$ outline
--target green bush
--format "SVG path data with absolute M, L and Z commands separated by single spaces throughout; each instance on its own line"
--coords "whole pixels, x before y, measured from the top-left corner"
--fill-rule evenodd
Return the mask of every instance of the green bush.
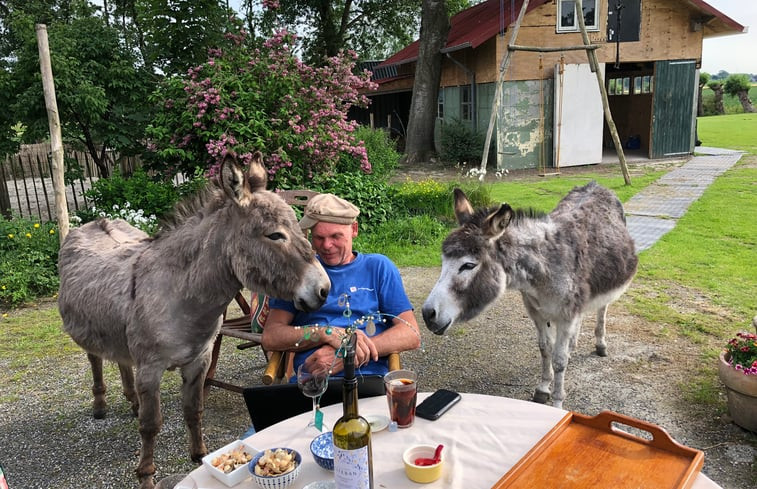
M 85 196 L 91 201 L 96 209 L 109 211 L 115 206 L 123 206 L 128 202 L 132 209 L 141 209 L 146 214 L 154 214 L 159 217 L 171 210 L 178 198 L 178 193 L 175 187 L 169 183 L 156 182 L 142 169 L 137 169 L 129 178 L 125 177 L 116 171 L 110 178 L 102 178 L 94 182 L 91 189 L 85 192 Z M 80 216 L 86 222 L 85 216 Z
M 414 182 L 409 182 L 401 184 L 396 187 L 397 194 L 396 199 L 398 204 L 411 216 L 420 215 L 426 215 L 441 219 L 450 223 L 454 222 L 454 203 L 453 192 L 454 188 L 461 188 L 466 194 L 474 208 L 483 207 L 491 205 L 491 190 L 488 186 L 470 183 L 462 184 L 455 182 L 440 182 L 430 179 Z
M 331 193 L 349 201 L 360 209 L 359 221 L 361 229 L 370 230 L 378 225 L 394 218 L 397 212 L 394 202 L 394 189 L 387 183 L 370 175 L 371 174 L 356 173 L 343 173 L 318 178 L 313 181 L 314 190 Z
M 128 178 L 116 172 L 109 178 L 100 179 L 94 182 L 91 189 L 85 192 L 85 196 L 92 202 L 93 206 L 87 209 L 78 211 L 76 215 L 81 222 L 88 222 L 99 217 L 120 218 L 150 234 L 157 230 L 158 221 L 171 211 L 179 199 L 195 191 L 206 183 L 202 170 L 198 169 L 192 178 L 175 187 L 171 182 L 155 181 L 140 167 Z
M 441 146 L 441 157 L 443 161 L 459 164 L 466 163 L 476 165 L 480 163 L 485 139 L 484 134 L 476 131 L 466 124 L 457 119 L 453 119 L 452 121 L 446 122 L 442 125 L 440 138 Z
M 17 306 L 37 298 L 51 295 L 57 291 L 59 283 L 57 265 L 59 242 L 58 230 L 54 223 L 42 223 L 17 217 L 10 220 L 0 219 L 0 303 L 4 307 Z
M 382 129 L 372 129 L 366 126 L 360 126 L 354 133 L 355 140 L 359 142 L 362 141 L 365 146 L 367 155 L 371 166 L 371 174 L 375 179 L 386 180 L 397 166 L 399 162 L 401 155 L 397 152 L 395 143 L 390 138 L 386 131 Z M 361 169 L 361 161 L 349 155 L 346 155 L 341 158 L 336 170 L 341 173 L 348 172 L 353 172 L 358 173 Z

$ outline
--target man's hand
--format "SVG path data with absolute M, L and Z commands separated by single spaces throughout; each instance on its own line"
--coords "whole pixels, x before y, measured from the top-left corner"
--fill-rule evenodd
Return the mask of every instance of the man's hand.
M 341 342 L 342 334 L 334 334 L 335 332 L 330 335 L 329 341 L 316 350 L 306 359 L 305 364 L 312 369 L 318 367 L 323 368 L 327 368 L 331 367 L 333 374 L 343 370 L 343 363 L 341 359 L 336 357 L 337 348 L 341 346 Z M 377 362 L 378 358 L 378 351 L 373 341 L 360 330 L 358 330 L 355 357 L 356 368 L 362 366 L 372 360 Z

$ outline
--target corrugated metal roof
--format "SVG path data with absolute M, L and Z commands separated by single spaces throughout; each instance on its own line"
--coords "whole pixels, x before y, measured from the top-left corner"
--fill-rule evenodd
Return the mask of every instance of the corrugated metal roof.
M 487 0 L 457 14 L 450 19 L 450 29 L 443 53 L 469 47 L 474 49 L 496 35 L 516 20 L 524 0 Z M 746 28 L 702 0 L 687 0 L 688 5 L 705 14 L 711 16 L 708 23 L 715 21 L 720 25 L 712 25 L 711 35 L 719 35 L 736 32 L 746 32 Z M 417 40 L 383 62 L 377 67 L 383 67 L 413 62 L 418 58 L 419 41 Z M 551 0 L 530 0 L 527 12 L 529 12 Z
M 523 0 L 488 0 L 458 13 L 450 19 L 450 29 L 444 51 L 450 51 L 467 47 L 475 48 L 496 35 L 503 29 L 516 20 L 522 6 Z M 419 41 L 417 40 L 383 62 L 380 66 L 395 65 L 416 61 L 418 55 Z M 529 11 L 551 0 L 531 0 L 528 7 Z

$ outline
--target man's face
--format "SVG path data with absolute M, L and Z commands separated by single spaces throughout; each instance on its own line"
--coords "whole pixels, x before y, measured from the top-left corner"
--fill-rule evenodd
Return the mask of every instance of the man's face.
M 353 258 L 352 250 L 353 240 L 357 235 L 358 230 L 358 226 L 357 222 L 347 225 L 324 222 L 318 222 L 311 230 L 311 239 L 313 248 L 318 254 L 326 265 L 333 266 L 351 262 Z

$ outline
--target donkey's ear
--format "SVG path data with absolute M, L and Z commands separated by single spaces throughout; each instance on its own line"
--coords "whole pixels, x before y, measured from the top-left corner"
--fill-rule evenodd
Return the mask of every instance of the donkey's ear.
M 460 188 L 454 188 L 454 212 L 459 224 L 464 225 L 470 218 L 473 213 L 473 208 L 470 203 L 465 194 Z
M 220 177 L 221 181 L 221 185 L 225 193 L 231 198 L 239 202 L 243 194 L 245 182 L 243 170 L 237 162 L 236 158 L 233 155 L 227 154 L 224 159 L 221 165 Z
M 263 162 L 262 152 L 256 151 L 252 156 L 248 172 L 247 179 L 249 186 L 249 190 L 252 192 L 257 192 L 266 188 L 267 180 L 267 172 Z
M 490 239 L 498 239 L 503 233 L 510 222 L 513 214 L 512 208 L 504 202 L 497 210 L 488 215 L 484 221 L 482 228 L 483 234 Z

